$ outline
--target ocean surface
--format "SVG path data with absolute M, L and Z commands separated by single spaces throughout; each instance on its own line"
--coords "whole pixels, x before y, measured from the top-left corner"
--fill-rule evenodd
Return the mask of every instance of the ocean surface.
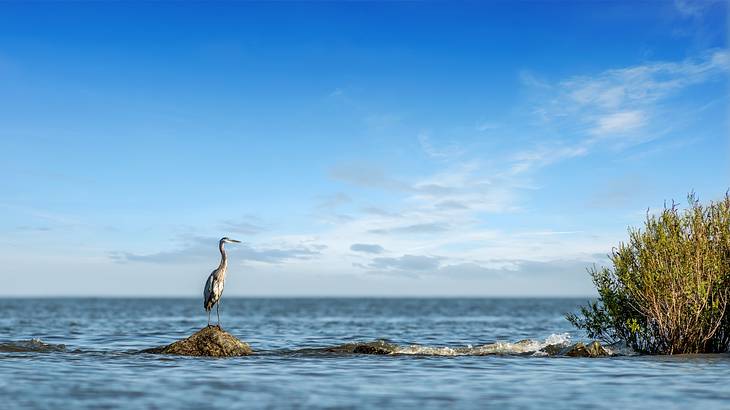
M 221 310 L 222 328 L 250 344 L 257 354 L 238 358 L 197 358 L 139 354 L 141 349 L 159 346 L 186 337 L 206 325 L 207 319 L 200 299 L 0 299 L 0 409 L 81 409 L 126 408 L 130 409 L 273 408 L 405 408 L 434 409 L 453 408 L 603 408 L 610 409 L 647 408 L 730 408 L 730 355 L 642 356 L 614 348 L 615 356 L 604 358 L 578 358 L 547 356 L 538 350 L 548 344 L 569 344 L 586 338 L 564 319 L 564 313 L 574 311 L 586 299 L 372 298 L 224 298 Z M 367 343 L 381 340 L 394 345 L 397 355 L 373 355 L 325 352 L 329 348 L 349 343 Z

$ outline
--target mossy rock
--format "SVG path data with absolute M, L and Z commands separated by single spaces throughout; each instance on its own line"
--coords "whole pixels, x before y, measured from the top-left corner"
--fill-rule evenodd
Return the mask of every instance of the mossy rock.
M 562 350 L 564 349 L 564 345 L 560 344 L 550 344 L 540 349 L 540 352 L 542 352 L 550 356 L 555 356 L 561 354 Z
M 219 357 L 230 357 L 251 355 L 253 351 L 247 343 L 241 341 L 230 334 L 224 331 L 218 326 L 209 325 L 185 339 L 177 341 L 169 345 L 161 347 L 143 350 L 142 353 L 166 354 L 188 356 Z
M 604 357 L 609 356 L 609 353 L 603 348 L 599 342 L 594 341 L 587 345 L 587 346 L 580 342 L 566 348 L 561 354 L 566 356 L 575 357 L 589 357 L 593 358 L 598 357 Z

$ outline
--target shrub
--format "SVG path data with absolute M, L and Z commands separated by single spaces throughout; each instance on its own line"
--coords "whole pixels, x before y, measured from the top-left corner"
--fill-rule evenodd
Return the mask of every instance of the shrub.
M 580 314 L 568 314 L 567 319 L 579 328 L 585 329 L 589 337 L 609 342 L 623 341 L 637 351 L 652 354 L 705 353 L 729 351 L 730 347 L 730 205 L 730 195 L 726 193 L 724 199 L 705 206 L 699 203 L 694 194 L 688 195 L 688 208 L 681 212 L 674 202 L 671 207 L 666 206 L 659 215 L 647 215 L 644 230 L 629 228 L 628 243 L 621 243 L 609 255 L 613 268 L 590 268 L 589 272 L 599 294 L 598 300 L 580 308 Z

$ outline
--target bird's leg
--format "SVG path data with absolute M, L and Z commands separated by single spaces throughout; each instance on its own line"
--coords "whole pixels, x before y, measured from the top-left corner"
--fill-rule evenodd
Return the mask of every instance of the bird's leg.
M 216 306 L 217 312 L 218 324 L 219 329 L 220 327 L 220 322 L 219 307 L 220 303 L 217 303 Z
M 210 310 L 207 311 L 208 317 L 208 326 L 210 326 Z

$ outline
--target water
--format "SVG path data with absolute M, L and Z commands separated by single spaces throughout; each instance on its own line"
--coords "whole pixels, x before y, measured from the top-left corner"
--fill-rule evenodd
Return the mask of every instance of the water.
M 351 408 L 591 408 L 730 408 L 730 355 L 702 355 L 669 357 L 627 356 L 594 359 L 544 356 L 534 351 L 544 345 L 585 339 L 584 335 L 574 330 L 562 316 L 585 300 L 564 299 L 225 299 L 222 308 L 223 328 L 251 345 L 258 352 L 254 356 L 222 359 L 173 357 L 136 353 L 141 349 L 163 345 L 187 336 L 207 324 L 199 299 L 0 299 L 0 397 L 3 409 L 91 408 L 299 408 L 322 407 Z M 384 356 L 325 352 L 325 348 L 384 339 L 402 354 Z

